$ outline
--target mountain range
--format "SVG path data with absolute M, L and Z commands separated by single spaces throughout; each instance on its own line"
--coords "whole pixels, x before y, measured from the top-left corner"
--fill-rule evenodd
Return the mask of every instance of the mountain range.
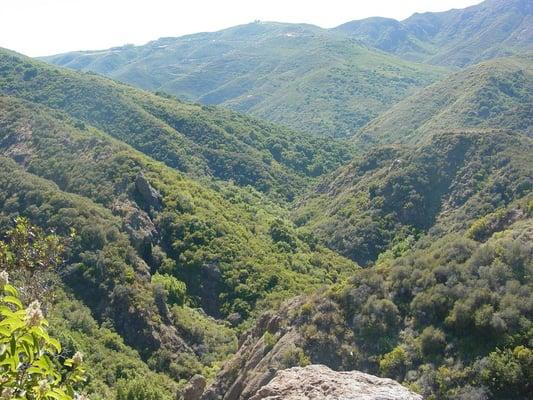
M 416 14 L 404 21 L 376 18 L 349 22 L 333 29 L 323 29 L 313 25 L 257 22 L 211 33 L 203 33 L 174 38 L 163 38 L 141 46 L 127 46 L 105 50 L 67 53 L 43 58 L 54 64 L 87 71 L 94 71 L 148 90 L 161 91 L 204 104 L 218 104 L 303 131 L 322 135 L 340 137 L 350 136 L 393 104 L 444 76 L 448 68 L 461 67 L 487 59 L 532 50 L 533 34 L 531 27 L 533 9 L 528 0 L 488 0 L 476 6 L 447 12 Z
M 0 48 L 0 270 L 10 267 L 3 252 L 12 245 L 10 282 L 26 295 L 28 286 L 41 285 L 49 294 L 41 299 L 51 333 L 63 346 L 62 358 L 83 351 L 88 375 L 82 391 L 92 400 L 246 400 L 267 392 L 292 367 L 324 364 L 301 371 L 360 371 L 394 379 L 428 399 L 473 400 L 528 398 L 533 391 L 533 76 L 531 3 L 523 0 L 489 0 L 463 10 L 417 14 L 403 21 L 375 17 L 326 30 L 312 25 L 257 22 L 217 32 L 162 39 L 144 45 L 64 54 L 37 60 Z M 16 247 L 36 244 L 41 233 L 64 242 L 61 264 L 49 271 L 39 264 L 31 283 L 21 271 L 38 251 L 25 253 Z M 330 382 L 321 382 L 320 391 L 327 391 Z

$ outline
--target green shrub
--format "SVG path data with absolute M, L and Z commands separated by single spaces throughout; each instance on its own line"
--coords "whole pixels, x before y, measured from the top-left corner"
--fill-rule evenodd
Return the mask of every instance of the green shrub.
M 379 363 L 381 373 L 388 377 L 393 378 L 398 380 L 402 380 L 407 370 L 408 358 L 407 353 L 402 346 L 398 346 L 388 353 L 383 356 Z
M 83 382 L 84 370 L 82 364 L 82 357 L 80 353 L 76 353 L 73 357 L 62 360 L 59 356 L 62 349 L 59 341 L 49 336 L 47 330 L 48 322 L 44 319 L 39 301 L 33 302 L 25 309 L 20 301 L 18 291 L 8 283 L 8 273 L 1 270 L 0 275 L 0 398 L 27 400 L 41 399 L 72 400 L 75 395 L 75 388 Z
M 165 291 L 167 299 L 167 302 L 171 305 L 183 305 L 185 301 L 186 295 L 186 286 L 184 282 L 180 281 L 174 277 L 166 274 L 162 275 L 157 273 L 152 276 L 152 283 L 157 285 L 161 285 Z

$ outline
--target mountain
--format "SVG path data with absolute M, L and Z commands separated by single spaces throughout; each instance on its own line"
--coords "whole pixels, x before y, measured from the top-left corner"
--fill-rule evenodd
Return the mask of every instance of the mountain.
M 338 137 L 346 136 L 415 90 L 435 81 L 446 73 L 446 69 L 411 63 L 365 47 L 345 35 L 311 25 L 258 22 L 211 33 L 203 33 L 175 38 L 163 38 L 141 46 L 126 46 L 107 50 L 69 53 L 43 58 L 50 63 L 82 70 L 98 72 L 145 89 L 170 93 L 181 98 L 207 104 L 218 104 L 305 132 Z
M 343 24 L 333 29 L 335 31 L 353 38 L 370 47 L 378 49 L 388 53 L 394 54 L 406 59 L 422 61 L 424 57 L 432 48 L 429 44 L 424 41 L 419 39 L 401 22 L 391 18 L 379 17 L 372 17 L 364 19 L 351 21 Z
M 519 133 L 502 130 L 487 130 L 483 131 L 437 133 L 418 147 L 400 146 L 381 147 L 370 151 L 363 157 L 340 169 L 325 179 L 298 206 L 294 216 L 296 224 L 305 226 L 330 247 L 362 264 L 374 263 L 380 254 L 392 248 L 402 249 L 428 231 L 448 232 L 463 228 L 474 219 L 507 205 L 510 201 L 522 197 L 532 190 L 533 181 L 530 157 L 533 142 L 531 138 Z
M 527 49 L 518 32 L 529 38 L 530 5 L 524 2 L 491 0 L 468 9 L 414 16 L 402 22 L 376 18 L 330 30 L 310 26 L 259 22 L 218 32 L 162 39 L 144 46 L 127 46 L 102 52 L 57 56 L 74 67 L 126 73 L 136 85 L 149 82 L 151 93 L 96 74 L 52 65 L 5 50 L 0 51 L 0 344 L 0 375 L 9 372 L 8 380 L 0 379 L 0 397 L 11 398 L 21 385 L 41 394 L 51 385 L 33 373 L 31 358 L 43 376 L 57 367 L 54 384 L 85 370 L 87 380 L 78 382 L 83 396 L 93 400 L 243 400 L 281 396 L 359 396 L 362 386 L 368 395 L 404 397 L 451 400 L 526 399 L 533 393 L 533 211 L 532 58 Z M 185 92 L 188 98 L 253 111 L 269 109 L 270 118 L 305 128 L 300 132 L 215 106 L 186 102 L 163 92 L 171 88 Z M 436 64 L 443 55 L 453 69 L 401 60 L 405 56 Z M 474 47 L 483 61 L 470 65 Z M 61 354 L 50 358 L 46 346 Z
M 235 399 L 242 400 L 290 367 L 323 364 L 336 371 L 358 370 L 394 379 L 428 399 L 436 398 L 445 400 L 528 399 L 533 389 L 531 366 L 533 355 L 530 342 L 532 325 L 531 290 L 533 271 L 533 198 L 529 195 L 459 229 L 441 236 L 428 235 L 411 248 L 397 249 L 379 260 L 375 267 L 358 270 L 350 281 L 335 285 L 326 291 L 290 300 L 279 309 L 263 315 L 241 341 L 236 357 L 229 361 L 203 395 L 202 400 L 212 400 L 231 392 Z M 332 392 L 343 384 L 331 385 L 326 374 L 315 379 Z M 305 389 L 316 394 L 316 386 L 311 384 Z
M 239 121 L 253 121 L 239 115 L 165 99 L 94 76 L 49 67 L 12 53 L 3 52 L 0 58 L 0 229 L 3 238 L 12 227 L 14 217 L 24 216 L 32 224 L 67 238 L 65 263 L 55 276 L 60 279 L 50 307 L 59 335 L 70 348 L 88 351 L 91 383 L 88 387 L 91 395 L 111 398 L 155 391 L 157 398 L 176 398 L 176 389 L 195 373 L 214 374 L 222 361 L 235 351 L 237 333 L 249 324 L 261 309 L 269 309 L 288 297 L 315 290 L 345 278 L 357 268 L 355 264 L 318 244 L 312 236 L 300 234 L 289 221 L 285 210 L 252 188 L 203 177 L 196 179 L 177 171 L 172 162 L 171 152 L 184 150 L 184 161 L 192 166 L 203 158 L 185 146 L 192 140 L 155 118 L 156 113 L 178 114 L 190 111 L 215 120 L 213 133 L 223 134 L 228 115 Z M 181 117 L 189 132 L 194 131 L 194 118 Z M 202 129 L 206 122 L 198 118 L 200 133 L 210 134 Z M 110 360 L 109 370 L 103 367 L 102 360 Z M 136 150 L 126 142 L 131 143 L 146 153 Z M 149 156 L 159 156 L 164 163 Z
M 506 129 L 532 135 L 533 117 L 533 69 L 531 56 L 519 56 L 491 60 L 459 71 L 428 87 L 400 102 L 358 131 L 354 137 L 355 141 L 364 146 L 380 143 L 404 143 L 415 144 L 423 142 L 436 132 L 448 131 Z
M 386 18 L 372 18 L 349 22 L 334 29 L 367 45 L 409 60 L 440 65 L 462 67 L 480 62 L 487 59 L 521 53 L 533 50 L 533 6 L 529 0 L 487 0 L 479 4 L 463 9 L 455 9 L 444 12 L 415 14 L 402 22 Z
M 102 130 L 171 167 L 198 177 L 205 176 L 234 181 L 241 186 L 250 185 L 261 191 L 270 193 L 276 198 L 284 199 L 291 198 L 308 184 L 310 179 L 332 169 L 350 157 L 350 146 L 338 141 L 321 139 L 266 123 L 219 108 L 202 106 L 183 102 L 170 97 L 147 93 L 93 74 L 82 74 L 36 61 L 8 51 L 0 50 L 0 93 L 25 99 L 65 112 L 77 120 L 80 128 L 92 126 Z

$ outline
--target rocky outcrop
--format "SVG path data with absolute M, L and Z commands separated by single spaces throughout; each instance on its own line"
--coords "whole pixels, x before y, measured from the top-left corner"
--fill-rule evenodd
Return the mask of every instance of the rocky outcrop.
M 278 371 L 272 380 L 258 391 L 250 400 L 316 400 L 320 399 L 337 400 L 422 400 L 421 396 L 410 391 L 398 383 L 390 379 L 385 379 L 356 371 L 342 372 L 334 371 L 323 365 L 311 365 L 304 367 L 299 367 Z
M 357 371 L 345 372 L 336 372 L 321 364 L 341 367 L 342 364 L 324 343 L 314 346 L 310 346 L 301 327 L 305 325 L 305 319 L 299 311 L 305 304 L 305 308 L 312 307 L 313 313 L 325 316 L 329 311 L 336 312 L 327 301 L 311 302 L 309 297 L 301 296 L 287 301 L 279 310 L 262 315 L 251 329 L 239 339 L 239 349 L 233 358 L 226 363 L 213 382 L 202 395 L 201 400 L 293 400 L 319 399 L 332 400 L 336 399 L 387 400 L 403 399 L 408 400 L 418 400 L 422 397 L 411 392 L 393 380 L 380 378 Z M 305 366 L 311 362 L 315 365 Z
M 136 191 L 140 198 L 140 202 L 142 203 L 142 207 L 147 211 L 153 211 L 151 210 L 159 211 L 162 207 L 162 200 L 161 196 L 157 190 L 153 188 L 142 173 L 141 173 L 136 176 L 135 181 L 135 187 Z
M 199 400 L 205 388 L 206 384 L 206 379 L 201 375 L 196 374 L 192 377 L 183 390 L 182 396 L 184 400 Z
M 129 201 L 122 202 L 116 202 L 112 207 L 114 213 L 122 217 L 123 229 L 128 234 L 131 243 L 141 257 L 146 260 L 150 258 L 152 249 L 152 245 L 156 240 L 158 233 L 154 223 L 146 212 L 140 209 L 133 203 Z
M 276 371 L 285 369 L 293 366 L 290 355 L 301 351 L 299 345 L 303 339 L 295 328 L 289 324 L 285 325 L 289 312 L 301 306 L 304 298 L 296 298 L 287 302 L 283 308 L 275 314 L 265 314 L 259 318 L 255 326 L 240 338 L 239 349 L 235 356 L 225 364 L 215 380 L 202 396 L 202 400 L 247 400 L 275 376 Z

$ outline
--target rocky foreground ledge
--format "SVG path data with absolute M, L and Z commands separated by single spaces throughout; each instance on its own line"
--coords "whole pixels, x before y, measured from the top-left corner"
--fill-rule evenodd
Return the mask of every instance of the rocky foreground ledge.
M 336 372 L 323 365 L 311 365 L 304 367 L 296 367 L 284 370 L 278 371 L 273 379 L 259 390 L 250 400 L 362 400 L 422 400 L 421 396 L 410 391 L 395 381 L 374 376 L 356 371 L 344 372 Z
M 246 396 L 246 400 L 423 400 L 421 396 L 410 391 L 394 380 L 382 378 L 356 371 L 340 372 L 334 371 L 323 365 L 310 365 L 305 367 L 298 367 L 277 371 L 271 381 L 262 387 L 251 397 Z M 184 400 L 200 400 L 205 386 L 205 380 L 199 376 L 191 380 L 184 393 Z M 219 398 L 226 400 L 228 393 Z M 228 398 L 233 398 L 230 393 Z

